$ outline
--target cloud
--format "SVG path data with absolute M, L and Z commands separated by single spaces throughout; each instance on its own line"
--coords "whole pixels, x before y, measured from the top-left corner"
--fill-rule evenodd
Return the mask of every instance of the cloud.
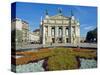
M 87 26 L 83 28 L 86 30 L 90 30 L 94 29 L 94 26 Z
M 88 26 L 88 24 L 82 24 L 79 26 L 83 27 Z
M 83 30 L 92 30 L 92 29 L 96 28 L 96 25 L 94 25 L 82 24 L 81 27 Z
M 92 30 L 97 27 L 95 26 L 97 25 L 93 25 L 84 24 L 80 25 L 81 27 L 80 26 L 81 30 L 80 28 L 81 37 L 86 37 L 87 32 Z

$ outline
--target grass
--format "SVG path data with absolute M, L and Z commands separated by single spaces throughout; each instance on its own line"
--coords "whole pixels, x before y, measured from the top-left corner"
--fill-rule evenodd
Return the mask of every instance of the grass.
M 47 68 L 48 66 L 48 70 L 52 70 L 50 71 L 55 70 L 60 70 L 73 69 L 77 68 L 77 63 L 78 65 L 76 58 L 74 56 L 70 55 L 69 56 L 67 55 L 61 55 L 57 56 L 53 56 L 49 58 L 47 62 L 48 64 Z
M 48 68 L 47 69 L 52 71 L 53 70 L 60 70 L 73 69 L 77 69 L 78 67 L 78 62 L 76 58 L 76 57 L 91 58 L 96 58 L 96 51 L 95 50 L 81 49 L 76 49 L 76 50 L 73 48 L 55 48 L 53 51 L 52 49 L 53 53 L 54 56 L 50 57 L 47 62 Z
M 78 67 L 78 63 L 76 57 L 91 58 L 96 58 L 97 57 L 96 50 L 85 49 L 73 48 L 54 48 L 50 49 L 46 48 L 48 49 L 40 49 L 39 51 L 35 52 L 30 51 L 24 52 L 16 52 L 16 54 L 21 55 L 25 56 L 24 57 L 18 58 L 16 60 L 16 65 L 22 64 L 26 64 L 31 61 L 40 60 L 48 57 L 47 63 L 46 61 L 47 66 L 45 66 L 47 70 L 51 70 L 49 71 L 54 70 L 60 70 L 73 69 L 77 69 Z

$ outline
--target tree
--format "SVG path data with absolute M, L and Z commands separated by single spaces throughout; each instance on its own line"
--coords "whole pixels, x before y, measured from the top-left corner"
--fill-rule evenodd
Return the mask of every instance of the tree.
M 87 32 L 86 41 L 89 42 L 97 42 L 97 28 L 95 28 L 95 29 Z

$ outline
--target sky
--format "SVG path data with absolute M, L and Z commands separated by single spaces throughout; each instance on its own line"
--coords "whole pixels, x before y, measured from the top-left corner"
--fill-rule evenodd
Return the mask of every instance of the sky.
M 71 12 L 72 10 L 73 14 L 78 21 L 79 19 L 80 25 L 80 33 L 81 37 L 86 37 L 86 33 L 91 30 L 92 30 L 97 27 L 97 7 L 82 6 L 66 5 L 51 4 L 47 4 L 33 3 L 18 2 L 13 4 L 12 5 L 12 20 L 15 16 L 16 17 L 28 22 L 29 23 L 30 31 L 33 31 L 37 28 L 39 28 L 41 19 L 41 15 L 44 19 L 45 13 L 45 11 L 48 10 L 48 14 L 51 16 L 57 15 L 58 13 L 58 8 L 61 8 L 62 9 L 62 13 L 65 17 L 66 16 L 70 17 L 71 16 Z M 15 12 L 14 10 L 16 10 L 16 12 Z M 16 13 L 16 15 L 14 14 Z

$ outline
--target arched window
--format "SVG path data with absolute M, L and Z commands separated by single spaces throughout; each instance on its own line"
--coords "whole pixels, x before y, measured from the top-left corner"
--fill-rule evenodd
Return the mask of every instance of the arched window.
M 68 35 L 68 28 L 67 27 L 65 32 L 67 37 Z
M 59 36 L 62 36 L 62 29 L 63 28 L 59 27 Z
M 55 28 L 53 26 L 51 30 L 51 35 L 54 36 L 55 34 L 55 30 L 54 32 Z

